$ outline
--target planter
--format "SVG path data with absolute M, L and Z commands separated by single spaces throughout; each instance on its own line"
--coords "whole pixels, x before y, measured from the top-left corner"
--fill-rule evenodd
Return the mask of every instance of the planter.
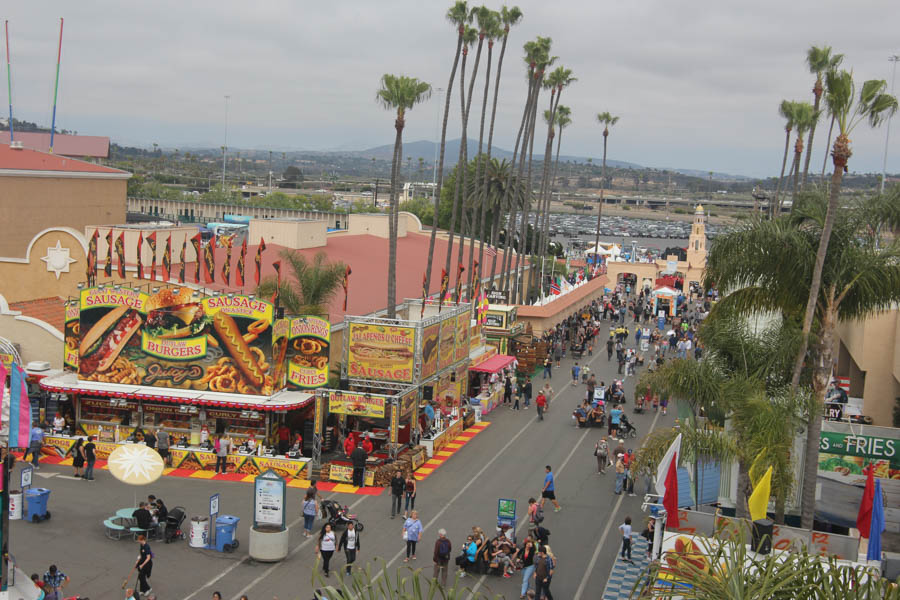
M 249 535 L 249 555 L 251 559 L 262 562 L 277 562 L 282 560 L 287 557 L 289 546 L 289 528 L 282 529 L 274 527 L 261 526 L 259 527 L 251 527 Z

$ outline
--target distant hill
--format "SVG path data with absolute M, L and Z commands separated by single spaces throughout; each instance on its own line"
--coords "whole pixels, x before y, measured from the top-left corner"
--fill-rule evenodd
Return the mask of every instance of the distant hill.
M 438 145 L 431 141 L 425 140 L 403 143 L 403 154 L 415 158 L 422 157 L 430 162 L 434 160 L 435 150 Z M 393 156 L 393 145 L 384 145 L 365 150 L 346 153 L 367 158 L 375 158 L 381 160 L 391 160 Z M 444 166 L 451 167 L 455 165 L 459 155 L 461 138 L 446 141 Z M 612 167 L 642 169 L 642 165 L 621 161 L 614 160 L 607 158 L 607 164 Z M 510 159 L 513 152 L 494 146 L 492 150 L 492 157 Z M 468 154 L 470 159 L 477 154 L 478 141 L 469 139 L 468 144 Z M 568 161 L 582 163 L 586 163 L 588 158 L 565 155 L 560 155 L 560 161 Z M 594 163 L 600 165 L 601 159 L 593 158 Z

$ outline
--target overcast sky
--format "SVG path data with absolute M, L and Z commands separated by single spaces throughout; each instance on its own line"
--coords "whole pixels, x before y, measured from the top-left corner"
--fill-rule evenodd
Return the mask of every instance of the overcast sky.
M 9 19 L 14 117 L 50 124 L 59 17 L 66 18 L 56 126 L 84 134 L 105 135 L 120 143 L 177 147 L 222 145 L 224 130 L 224 95 L 231 95 L 228 117 L 228 146 L 267 149 L 360 149 L 394 142 L 393 117 L 373 101 L 382 73 L 412 75 L 446 89 L 457 36 L 444 19 L 449 1 L 406 0 L 299 2 L 260 0 L 113 2 L 5 2 L 0 17 Z M 609 137 L 609 157 L 655 167 L 693 168 L 756 176 L 778 174 L 785 135 L 776 109 L 782 99 L 812 100 L 813 81 L 804 64 L 808 46 L 831 44 L 859 79 L 891 79 L 889 55 L 900 53 L 900 4 L 897 0 L 673 1 L 521 0 L 524 21 L 511 32 L 500 95 L 496 135 L 498 144 L 511 150 L 525 94 L 522 44 L 538 35 L 550 36 L 560 64 L 572 69 L 579 81 L 564 92 L 563 103 L 573 108 L 573 123 L 563 138 L 563 154 L 601 157 L 603 141 L 594 115 L 607 110 L 622 118 Z M 886 130 L 871 131 L 864 123 L 854 132 L 851 171 L 872 172 L 881 170 Z M 405 141 L 437 138 L 438 97 L 410 111 Z M 900 173 L 900 116 L 896 117 L 887 170 Z M 828 124 L 818 128 L 812 163 L 821 169 Z M 459 137 L 459 105 L 456 81 L 448 139 Z M 473 105 L 469 136 L 477 138 L 480 91 Z

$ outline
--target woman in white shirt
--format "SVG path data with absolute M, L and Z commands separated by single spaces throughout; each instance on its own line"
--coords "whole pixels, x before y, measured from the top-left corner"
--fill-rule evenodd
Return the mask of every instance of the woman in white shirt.
M 355 528 L 355 522 L 350 521 L 340 539 L 337 550 L 344 549 L 346 558 L 346 572 L 348 575 L 351 573 L 352 565 L 355 561 L 357 552 L 361 549 L 361 541 L 359 532 Z
M 317 551 L 321 556 L 323 563 L 323 571 L 326 577 L 330 577 L 329 566 L 330 561 L 334 553 L 336 546 L 336 540 L 335 535 L 330 524 L 325 524 L 319 537 L 319 542 L 317 546 Z

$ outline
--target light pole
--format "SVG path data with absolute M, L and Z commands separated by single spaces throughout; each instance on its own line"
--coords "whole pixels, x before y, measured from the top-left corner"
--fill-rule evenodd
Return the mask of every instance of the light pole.
M 435 142 L 433 164 L 433 175 L 431 200 L 434 202 L 436 182 L 436 174 L 438 155 L 438 148 L 439 144 L 438 137 L 438 132 L 440 124 L 440 108 L 441 104 L 440 100 L 444 88 L 437 88 L 435 91 L 437 92 L 436 113 Z
M 890 129 L 892 114 L 889 118 L 886 129 L 886 137 L 881 182 L 880 189 L 880 193 L 884 194 L 888 152 Z M 893 63 L 891 85 L 891 95 L 894 95 L 894 87 L 897 62 L 900 61 L 900 55 L 894 54 L 887 59 Z
M 230 97 L 229 95 L 224 95 L 225 105 L 224 135 L 223 154 L 222 179 L 222 186 L 223 194 L 225 191 L 226 166 L 227 146 L 228 117 L 228 105 Z

